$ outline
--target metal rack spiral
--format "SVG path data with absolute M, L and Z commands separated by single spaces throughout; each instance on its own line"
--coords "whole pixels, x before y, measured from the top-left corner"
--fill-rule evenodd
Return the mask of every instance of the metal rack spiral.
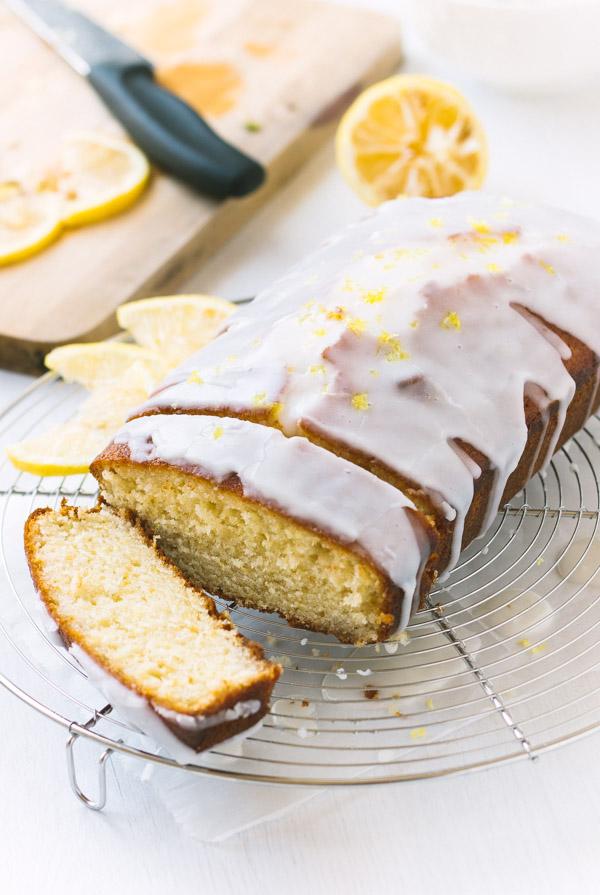
M 269 655 L 277 657 L 285 669 L 264 724 L 244 741 L 222 744 L 181 770 L 271 783 L 356 784 L 409 780 L 453 774 L 517 759 L 531 760 L 548 750 L 600 727 L 600 587 L 595 583 L 600 565 L 599 515 L 600 421 L 594 417 L 525 490 L 499 513 L 490 531 L 465 551 L 450 578 L 430 596 L 426 610 L 415 615 L 406 637 L 359 649 L 341 645 L 332 638 L 291 628 L 283 620 L 229 604 L 233 620 L 244 634 L 261 643 Z M 173 766 L 174 762 L 105 705 L 73 657 L 49 637 L 41 623 L 21 544 L 23 521 L 36 506 L 57 505 L 63 497 L 82 506 L 96 501 L 95 481 L 89 476 L 42 478 L 17 472 L 4 459 L 0 467 L 0 626 L 14 650 L 2 660 L 0 683 L 35 709 L 69 731 L 68 768 L 74 792 L 92 809 L 104 806 L 106 785 L 101 773 L 99 799 L 91 800 L 77 786 L 73 745 L 82 736 L 103 746 L 100 771 L 111 751 Z M 0 414 L 0 448 L 71 416 L 83 396 L 81 390 L 46 374 Z

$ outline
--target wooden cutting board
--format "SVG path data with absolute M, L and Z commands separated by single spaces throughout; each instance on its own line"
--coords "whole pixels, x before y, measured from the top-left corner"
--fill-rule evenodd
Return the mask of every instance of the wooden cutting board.
M 166 294 L 175 289 L 283 183 L 331 133 L 341 112 L 361 89 L 397 67 L 401 54 L 397 23 L 376 13 L 308 0 L 179 0 L 169 3 L 146 0 L 79 0 L 78 6 L 147 55 L 156 65 L 159 79 L 202 112 L 224 137 L 261 161 L 269 171 L 265 186 L 247 198 L 214 203 L 157 171 L 142 199 L 130 210 L 110 220 L 66 233 L 54 246 L 24 262 L 0 270 L 0 365 L 23 370 L 40 369 L 44 354 L 57 343 L 106 337 L 116 330 L 114 310 L 122 302 L 152 294 Z M 4 71 L 0 84 L 0 180 L 15 178 L 24 169 L 48 166 L 63 135 L 78 129 L 117 133 L 121 131 L 89 86 L 6 9 L 0 7 L 0 55 Z

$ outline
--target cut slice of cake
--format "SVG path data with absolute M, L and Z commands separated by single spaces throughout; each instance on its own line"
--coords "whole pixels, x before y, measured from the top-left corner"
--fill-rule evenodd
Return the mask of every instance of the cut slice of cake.
M 112 704 L 180 761 L 256 724 L 267 711 L 269 698 L 281 668 L 263 658 L 262 648 L 238 634 L 227 614 L 218 614 L 211 597 L 191 586 L 132 518 L 102 505 L 89 510 L 63 505 L 59 510 L 39 509 L 31 514 L 25 525 L 25 547 L 33 581 L 46 608 L 64 640 L 89 672 L 89 676 Z
M 91 467 L 105 499 L 116 508 L 132 511 L 158 539 L 161 548 L 194 584 L 258 610 L 279 613 L 295 625 L 336 635 L 340 641 L 359 644 L 384 639 L 399 625 L 405 626 L 423 588 L 430 586 L 430 569 L 435 543 L 435 530 L 402 492 L 362 468 L 300 437 L 288 438 L 277 429 L 242 420 L 208 416 L 171 414 L 145 417 L 129 421 Z

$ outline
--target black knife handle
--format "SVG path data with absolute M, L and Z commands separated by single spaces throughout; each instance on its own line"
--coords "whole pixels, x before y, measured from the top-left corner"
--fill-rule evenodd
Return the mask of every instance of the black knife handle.
M 124 68 L 116 65 L 100 64 L 92 68 L 87 78 L 142 151 L 157 165 L 201 192 L 220 199 L 230 196 L 242 196 L 258 188 L 264 182 L 265 172 L 262 166 L 219 137 L 193 109 L 169 91 L 162 88 L 154 80 L 152 67 L 142 65 Z

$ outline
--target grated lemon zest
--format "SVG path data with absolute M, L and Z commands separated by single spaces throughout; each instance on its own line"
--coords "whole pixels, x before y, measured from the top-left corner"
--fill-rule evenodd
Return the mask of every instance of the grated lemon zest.
M 364 411 L 368 410 L 371 405 L 370 404 L 367 393 L 358 393 L 352 396 L 352 405 L 355 409 L 360 411 Z
M 380 302 L 384 300 L 387 291 L 387 287 L 382 287 L 377 290 L 363 290 L 361 296 L 362 300 L 366 303 L 371 304 L 375 304 Z
M 446 315 L 442 321 L 441 320 L 440 326 L 445 329 L 454 329 L 460 332 L 461 326 L 461 321 L 459 315 L 454 311 L 449 311 Z

